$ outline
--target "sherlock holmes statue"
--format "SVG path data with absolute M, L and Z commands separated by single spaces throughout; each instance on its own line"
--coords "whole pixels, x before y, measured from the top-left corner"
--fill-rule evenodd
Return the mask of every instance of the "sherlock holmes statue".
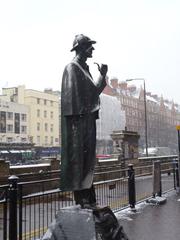
M 86 65 L 86 60 L 92 57 L 92 53 L 94 49 L 93 44 L 97 43 L 88 37 L 82 34 L 76 36 L 75 37 L 71 51 L 75 51 L 76 55 L 72 62 L 66 66 L 63 74 L 61 94 L 61 107 L 62 129 L 62 144 L 61 167 L 61 189 L 65 191 L 73 191 L 76 204 L 80 204 L 82 208 L 91 207 L 96 206 L 96 199 L 93 184 L 93 176 L 96 157 L 95 153 L 96 149 L 96 119 L 98 118 L 99 104 L 99 96 L 105 87 L 106 85 L 106 81 L 107 65 L 98 66 L 100 74 L 98 81 L 94 83 L 87 64 Z
M 63 74 L 61 96 L 62 143 L 61 166 L 61 190 L 66 191 L 73 191 L 76 204 L 80 205 L 82 209 L 90 209 L 94 214 L 96 233 L 104 240 L 113 240 L 128 239 L 123 231 L 122 226 L 120 226 L 115 216 L 109 207 L 102 208 L 98 207 L 97 208 L 95 192 L 93 185 L 93 176 L 96 158 L 96 121 L 98 117 L 99 107 L 99 96 L 105 87 L 106 85 L 106 76 L 108 68 L 107 65 L 102 64 L 100 67 L 98 64 L 98 69 L 100 73 L 97 83 L 94 83 L 87 64 L 86 65 L 86 60 L 92 57 L 92 53 L 94 49 L 93 44 L 97 43 L 88 37 L 82 34 L 74 36 L 75 37 L 71 51 L 75 51 L 76 55 L 72 62 L 66 66 Z

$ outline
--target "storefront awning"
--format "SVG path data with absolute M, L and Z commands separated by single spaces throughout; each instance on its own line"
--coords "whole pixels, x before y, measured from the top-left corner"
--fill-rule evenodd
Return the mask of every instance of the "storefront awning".
M 0 153 L 10 153 L 6 150 L 1 150 Z
M 18 150 L 10 150 L 10 153 L 20 153 L 20 151 Z

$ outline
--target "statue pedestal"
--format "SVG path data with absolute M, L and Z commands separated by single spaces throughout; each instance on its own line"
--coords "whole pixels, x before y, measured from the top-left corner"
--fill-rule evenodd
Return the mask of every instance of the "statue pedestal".
M 79 204 L 75 206 L 63 208 L 58 213 L 55 220 L 54 220 L 49 228 L 41 240 L 129 240 L 123 230 L 122 226 L 120 226 L 115 216 L 109 207 L 101 208 L 93 209 L 95 210 L 89 209 L 82 209 Z
M 92 210 L 82 209 L 81 209 L 80 205 L 75 205 L 77 206 L 62 208 L 57 214 L 55 220 L 54 220 L 49 228 L 43 238 L 43 240 L 95 240 L 96 238 L 94 219 L 92 212 Z

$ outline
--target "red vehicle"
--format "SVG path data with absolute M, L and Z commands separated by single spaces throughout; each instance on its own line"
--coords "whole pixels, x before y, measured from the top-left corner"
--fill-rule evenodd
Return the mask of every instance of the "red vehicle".
M 97 158 L 102 159 L 107 159 L 111 157 L 111 155 L 107 154 L 100 154 L 96 155 Z

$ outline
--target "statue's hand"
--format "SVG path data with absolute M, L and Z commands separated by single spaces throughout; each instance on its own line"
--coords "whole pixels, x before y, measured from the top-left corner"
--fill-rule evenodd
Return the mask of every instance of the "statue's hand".
M 107 73 L 108 69 L 108 66 L 105 64 L 101 64 L 101 66 L 99 70 L 101 74 L 101 75 L 105 77 Z

